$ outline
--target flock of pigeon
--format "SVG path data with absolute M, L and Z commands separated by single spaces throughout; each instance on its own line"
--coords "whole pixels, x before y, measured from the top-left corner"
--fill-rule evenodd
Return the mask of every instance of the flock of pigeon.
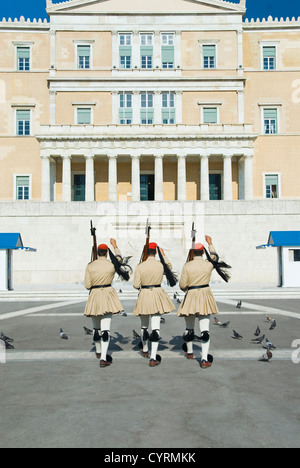
M 266 351 L 259 359 L 259 361 L 264 362 L 270 362 L 273 356 L 271 350 L 275 350 L 276 348 L 271 341 L 267 338 L 265 334 L 261 334 L 261 330 L 258 325 L 254 333 L 254 338 L 250 340 L 254 344 L 261 344 Z M 266 322 L 270 324 L 269 332 L 270 331 L 274 330 L 277 325 L 276 320 L 268 315 L 266 317 Z M 228 328 L 230 321 L 223 323 L 216 317 L 214 319 L 214 324 L 223 328 Z M 236 340 L 241 340 L 244 338 L 240 333 L 233 329 L 233 334 L 232 338 Z M 242 308 L 242 301 L 238 301 L 236 308 Z
M 275 350 L 276 348 L 271 341 L 267 338 L 265 334 L 261 334 L 261 330 L 258 325 L 254 333 L 254 338 L 250 340 L 254 344 L 261 344 L 266 351 L 259 359 L 259 361 L 264 362 L 270 362 L 273 356 L 271 350 Z M 1 332 L 0 339 L 4 344 L 6 349 L 14 349 L 13 340 Z M 214 325 L 218 326 L 225 329 L 229 327 L 230 321 L 222 323 L 218 317 L 214 317 Z M 270 331 L 274 330 L 277 325 L 276 320 L 268 315 L 266 317 L 266 322 L 270 324 Z M 240 333 L 233 329 L 233 334 L 232 338 L 236 340 L 241 340 L 244 338 Z M 69 340 L 68 336 L 61 328 L 59 334 L 61 340 Z M 94 332 L 86 327 L 83 327 L 85 335 L 93 335 Z M 174 299 L 179 305 L 181 302 L 178 293 L 174 293 Z M 133 329 L 133 339 L 141 339 L 140 335 Z M 241 300 L 237 302 L 236 308 L 240 309 L 242 306 L 242 302 Z M 195 335 L 195 342 L 200 341 L 199 337 Z M 165 322 L 165 318 L 161 317 L 161 323 L 164 324 Z M 127 315 L 124 313 L 125 317 Z

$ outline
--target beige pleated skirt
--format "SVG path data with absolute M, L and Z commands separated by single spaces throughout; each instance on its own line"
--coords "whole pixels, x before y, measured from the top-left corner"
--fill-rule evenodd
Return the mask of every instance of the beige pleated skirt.
M 88 316 L 103 316 L 107 314 L 116 314 L 122 312 L 124 308 L 121 303 L 115 290 L 113 287 L 108 287 L 110 288 L 96 289 L 92 290 L 88 299 L 85 310 L 84 315 Z
M 177 316 L 190 316 L 188 315 L 203 316 L 214 315 L 219 313 L 217 305 L 214 297 L 210 288 L 206 288 L 193 290 L 188 291 L 186 295 L 184 300 L 178 309 Z
M 139 294 L 138 299 L 133 312 L 133 315 L 137 316 L 144 315 L 167 314 L 174 311 L 175 309 L 174 305 L 170 299 L 167 293 L 161 288 L 154 288 L 152 289 L 142 289 Z

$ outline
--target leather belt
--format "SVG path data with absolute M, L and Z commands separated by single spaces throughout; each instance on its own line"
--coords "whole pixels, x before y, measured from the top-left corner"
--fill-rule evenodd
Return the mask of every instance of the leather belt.
M 208 284 L 206 285 L 194 286 L 186 288 L 189 290 L 187 291 L 193 290 L 202 289 L 210 287 L 210 285 Z
M 148 289 L 159 288 L 162 286 L 160 285 L 149 285 L 147 286 L 141 286 L 141 289 Z
M 110 284 L 106 284 L 108 285 L 96 285 L 91 287 L 90 290 L 90 291 L 94 289 L 100 289 L 107 288 L 113 286 Z

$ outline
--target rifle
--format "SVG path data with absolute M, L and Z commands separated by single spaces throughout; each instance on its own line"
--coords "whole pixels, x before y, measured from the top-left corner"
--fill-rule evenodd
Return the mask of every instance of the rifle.
M 90 227 L 91 234 L 93 238 L 93 244 L 91 256 L 91 261 L 94 261 L 98 259 L 98 253 L 97 242 L 96 233 L 96 229 L 97 228 L 93 227 L 93 223 L 91 219 L 91 229 Z
M 194 260 L 194 252 L 196 240 L 196 236 L 197 232 L 195 229 L 195 224 L 193 221 L 191 235 L 192 241 L 192 245 L 187 258 L 187 262 Z
M 146 227 L 145 231 L 146 237 L 146 244 L 145 244 L 143 252 L 141 257 L 140 264 L 148 259 L 148 251 L 150 240 L 150 235 L 151 227 L 149 223 L 149 219 L 147 219 Z

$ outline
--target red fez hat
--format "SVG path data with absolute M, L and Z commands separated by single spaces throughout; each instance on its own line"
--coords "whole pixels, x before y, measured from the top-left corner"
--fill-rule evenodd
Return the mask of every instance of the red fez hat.
M 149 243 L 149 249 L 152 250 L 156 250 L 158 246 L 156 243 Z
M 199 250 L 200 251 L 204 250 L 204 245 L 200 243 L 199 243 L 195 245 L 195 249 L 193 250 Z
M 105 244 L 101 244 L 98 246 L 98 250 L 108 250 L 108 246 Z

